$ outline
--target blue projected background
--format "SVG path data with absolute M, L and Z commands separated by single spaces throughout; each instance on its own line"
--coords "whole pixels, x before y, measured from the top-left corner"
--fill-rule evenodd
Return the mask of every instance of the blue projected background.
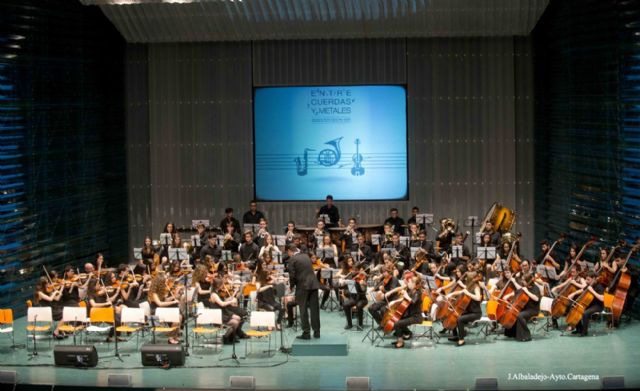
M 407 197 L 406 94 L 403 86 L 377 86 L 274 87 L 256 88 L 254 102 L 255 142 L 255 180 L 256 198 L 260 200 L 319 200 L 331 193 L 337 200 L 360 200 L 403 199 Z

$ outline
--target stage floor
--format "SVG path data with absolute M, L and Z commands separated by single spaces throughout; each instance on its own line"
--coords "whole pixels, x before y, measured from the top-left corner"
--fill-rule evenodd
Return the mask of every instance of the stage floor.
M 377 347 L 361 341 L 367 331 L 343 331 L 344 317 L 337 312 L 321 311 L 322 335 L 346 335 L 349 346 L 348 356 L 310 357 L 294 357 L 278 352 L 271 358 L 252 357 L 241 361 L 240 365 L 220 359 L 231 356 L 231 346 L 224 346 L 221 352 L 216 353 L 211 349 L 196 348 L 187 359 L 186 366 L 167 369 L 144 367 L 134 339 L 120 344 L 121 352 L 129 354 L 122 363 L 113 357 L 113 344 L 98 343 L 99 362 L 97 368 L 85 369 L 54 367 L 51 349 L 47 341 L 38 341 L 39 352 L 50 356 L 28 361 L 28 349 L 10 349 L 10 338 L 0 338 L 0 365 L 2 369 L 18 371 L 18 383 L 49 384 L 73 386 L 106 386 L 108 374 L 131 374 L 134 387 L 198 388 L 223 389 L 228 387 L 228 376 L 241 375 L 255 376 L 257 389 L 344 389 L 346 376 L 366 376 L 371 378 L 371 387 L 376 390 L 438 389 L 473 389 L 477 377 L 497 377 L 499 389 L 600 389 L 603 376 L 624 376 L 626 388 L 640 388 L 640 321 L 623 324 L 620 329 L 609 332 L 602 323 L 594 323 L 590 337 L 561 336 L 559 331 L 536 334 L 531 342 L 523 343 L 498 337 L 475 335 L 480 329 L 472 329 L 465 346 L 457 348 L 444 337 L 434 346 L 426 339 L 418 340 L 411 348 L 395 349 L 391 347 L 392 338 Z M 25 343 L 25 318 L 16 320 L 16 343 Z M 284 334 L 286 347 L 290 345 L 297 332 L 287 329 Z M 585 380 L 576 378 L 570 375 L 595 375 L 599 379 Z M 253 352 L 266 348 L 266 342 L 253 345 Z M 243 356 L 245 346 L 243 341 L 237 345 L 238 354 Z M 280 347 L 280 334 L 273 335 L 276 347 Z M 542 380 L 534 377 L 546 376 L 559 378 Z M 62 344 L 73 344 L 70 337 Z

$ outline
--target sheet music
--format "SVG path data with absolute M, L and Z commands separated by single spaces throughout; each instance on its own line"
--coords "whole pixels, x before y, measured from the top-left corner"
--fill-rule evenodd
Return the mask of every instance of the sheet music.
M 400 236 L 399 238 L 399 242 L 403 245 L 407 247 L 409 246 L 410 239 L 409 236 Z
M 420 213 L 416 215 L 416 223 L 420 225 L 425 225 L 432 224 L 433 222 L 433 214 L 421 213 Z
M 273 237 L 274 241 L 277 246 L 286 246 L 286 235 L 273 235 Z
M 381 235 L 379 234 L 372 234 L 371 236 L 371 240 L 373 245 L 380 245 L 381 243 Z
M 325 224 L 330 224 L 331 222 L 330 218 L 328 214 L 320 214 L 318 218 L 323 220 Z
M 170 245 L 172 241 L 171 234 L 169 233 L 161 233 L 160 236 L 160 244 L 165 245 Z
M 452 258 L 459 258 L 463 256 L 463 246 L 459 245 L 455 245 L 451 247 L 452 251 Z
M 225 261 L 231 261 L 232 259 L 232 255 L 231 250 L 222 250 L 222 260 Z
M 191 240 L 193 248 L 194 247 L 201 247 L 200 235 L 191 235 Z
M 477 247 L 476 249 L 476 253 L 478 258 L 488 260 L 492 260 L 496 258 L 496 247 Z
M 196 220 L 191 220 L 192 224 L 192 229 L 196 229 L 197 225 L 202 224 L 203 224 L 205 228 L 210 228 L 210 220 L 206 219 L 200 219 Z
M 420 249 L 420 247 L 410 247 L 411 255 L 411 259 L 415 259 L 417 253 Z
M 143 259 L 142 254 L 142 248 L 133 248 L 134 259 L 138 260 Z

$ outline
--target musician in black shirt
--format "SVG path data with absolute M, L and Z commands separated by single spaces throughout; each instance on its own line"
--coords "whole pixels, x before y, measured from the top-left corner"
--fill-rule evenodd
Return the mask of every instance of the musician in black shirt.
M 466 264 L 471 258 L 470 250 L 467 246 L 463 244 L 463 237 L 462 233 L 457 233 L 449 251 L 450 259 L 449 263 L 445 270 L 446 275 L 451 275 L 457 266 L 461 264 Z M 462 246 L 462 257 L 454 257 L 453 250 L 452 251 L 453 246 Z
M 389 303 L 389 307 L 393 308 L 394 304 L 398 304 L 405 300 L 409 301 L 409 306 L 404 312 L 401 319 L 394 323 L 394 335 L 398 338 L 394 345 L 395 348 L 404 348 L 404 338 L 411 335 L 409 325 L 422 323 L 422 287 L 423 283 L 421 278 L 411 273 L 406 273 L 405 278 L 406 286 L 398 299 Z
M 391 254 L 399 270 L 402 271 L 402 269 L 408 268 L 411 255 L 409 248 L 404 245 L 400 243 L 400 234 L 396 232 L 392 237 L 392 250 Z
M 357 246 L 357 237 L 360 233 L 356 225 L 356 219 L 352 217 L 349 219 L 348 224 L 341 236 L 341 240 L 345 243 L 345 251 L 348 252 L 354 251 Z
M 500 233 L 495 231 L 493 225 L 494 224 L 490 221 L 486 221 L 485 226 L 480 233 L 480 237 L 481 237 L 485 234 L 489 234 L 491 238 L 491 246 L 495 247 L 499 246 L 501 240 L 501 236 Z
M 407 221 L 407 225 L 414 224 L 418 225 L 420 229 L 424 229 L 424 224 L 418 224 L 417 221 L 417 215 L 419 212 L 419 208 L 416 206 L 414 206 L 411 211 L 412 215 Z
M 319 218 L 321 214 L 328 215 L 330 221 L 326 224 L 327 228 L 337 227 L 340 217 L 338 209 L 333 203 L 333 195 L 326 195 L 326 204 L 319 209 L 316 213 L 316 218 Z
M 365 243 L 365 238 L 363 234 L 358 234 L 357 238 L 357 242 L 354 249 L 352 246 L 352 251 L 356 253 L 354 259 L 357 263 L 364 263 L 368 264 L 372 263 L 373 259 L 373 252 L 370 246 Z
M 529 274 L 520 281 L 519 282 L 514 278 L 510 279 L 517 291 L 521 291 L 528 296 L 528 301 L 524 308 L 518 314 L 516 323 L 510 328 L 505 330 L 505 336 L 510 337 L 522 342 L 531 341 L 531 334 L 527 324 L 528 320 L 535 316 L 539 313 L 541 293 L 537 285 L 534 281 L 535 276 L 533 274 Z M 506 301 L 512 294 L 504 296 Z
M 391 208 L 390 211 L 390 217 L 387 218 L 384 222 L 384 224 L 391 224 L 393 227 L 394 232 L 398 233 L 402 233 L 403 231 L 404 220 L 400 217 L 398 217 L 398 212 L 397 208 Z
M 604 304 L 604 296 L 605 288 L 601 283 L 596 282 L 597 274 L 593 272 L 589 272 L 586 277 L 585 285 L 583 289 L 578 290 L 569 295 L 568 299 L 575 300 L 587 289 L 594 297 L 591 303 L 584 311 L 582 318 L 578 323 L 572 334 L 577 334 L 583 337 L 588 335 L 588 329 L 591 316 L 595 313 L 603 312 Z
M 246 212 L 243 216 L 243 224 L 259 224 L 260 220 L 260 219 L 264 219 L 265 217 L 263 213 L 257 210 L 257 203 L 254 199 L 250 203 L 250 210 Z
M 258 258 L 260 248 L 259 248 L 257 244 L 253 242 L 253 235 L 250 230 L 244 233 L 245 242 L 241 244 L 238 251 L 240 256 L 241 260 L 245 262 L 253 262 L 248 266 L 253 269 L 253 264 Z
M 221 231 L 223 232 L 227 232 L 227 225 L 231 223 L 234 227 L 235 232 L 239 233 L 241 230 L 240 224 L 238 220 L 233 217 L 233 208 L 229 207 L 225 209 L 225 216 L 221 221 L 219 225 Z
M 396 298 L 396 292 L 399 290 L 400 284 L 397 278 L 393 276 L 393 269 L 384 266 L 378 288 L 380 296 L 378 301 L 369 305 L 368 311 L 375 320 L 380 323 L 387 308 L 387 300 L 392 300 Z
M 213 234 L 209 234 L 207 237 L 207 242 L 200 251 L 200 260 L 204 260 L 207 255 L 209 255 L 216 259 L 220 259 L 222 254 L 221 250 L 217 245 L 217 236 Z

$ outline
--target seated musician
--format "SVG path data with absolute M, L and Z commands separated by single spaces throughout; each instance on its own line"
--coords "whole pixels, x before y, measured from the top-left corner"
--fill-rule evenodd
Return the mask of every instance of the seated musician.
M 274 258 L 276 254 L 280 254 L 280 258 L 282 254 L 282 253 L 278 247 L 274 244 L 273 240 L 273 236 L 267 233 L 264 238 L 264 243 L 262 247 L 260 249 L 258 257 L 262 258 L 265 253 L 267 253 L 271 256 L 272 260 Z
M 237 313 L 233 308 L 237 308 L 238 303 L 237 299 L 233 294 L 229 293 L 222 279 L 215 279 L 213 283 L 212 292 L 210 298 L 211 304 L 211 308 L 222 310 L 222 315 L 223 323 L 227 326 L 227 330 L 223 338 L 223 344 L 231 344 L 238 342 L 237 338 L 242 338 L 246 337 L 246 334 L 242 333 L 243 317 Z
M 357 228 L 356 219 L 352 217 L 348 219 L 348 224 L 347 226 L 341 235 L 341 239 L 344 243 L 345 247 L 344 248 L 346 252 L 356 251 L 358 244 L 357 238 L 360 232 Z
M 174 236 L 177 232 L 176 231 L 175 225 L 171 222 L 167 222 L 163 230 L 163 233 L 167 233 L 170 234 L 172 241 Z M 164 243 L 161 243 L 162 247 L 160 252 L 160 256 L 163 257 L 168 257 L 168 251 L 169 245 L 168 245 L 163 242 Z
M 397 288 L 400 287 L 400 282 L 394 275 L 395 268 L 391 266 L 384 266 L 382 270 L 382 274 L 375 291 L 377 291 L 378 301 L 369 305 L 368 311 L 375 320 L 380 323 L 386 311 L 389 300 L 394 300 L 396 297 Z
M 372 263 L 373 259 L 373 252 L 370 246 L 365 243 L 365 236 L 362 234 L 357 234 L 357 242 L 354 249 L 352 247 L 352 251 L 357 253 L 356 258 L 357 263 L 363 263 L 368 264 Z
M 209 255 L 217 259 L 221 258 L 222 253 L 221 249 L 217 245 L 217 236 L 212 233 L 208 234 L 206 244 L 204 244 L 200 251 L 200 259 L 201 261 L 205 259 L 207 255 Z
M 255 263 L 258 258 L 259 253 L 260 249 L 258 245 L 253 242 L 253 235 L 251 231 L 246 231 L 244 235 L 245 241 L 241 244 L 240 244 L 238 252 L 242 261 L 248 263 L 250 268 L 255 268 Z
M 580 270 L 580 266 L 576 263 L 569 267 L 568 268 L 569 263 L 565 263 L 565 268 L 562 273 L 558 276 L 561 282 L 557 285 L 551 289 L 553 296 L 557 298 L 564 290 L 570 283 L 579 289 L 581 289 L 584 285 L 584 280 L 582 277 Z M 552 317 L 552 322 L 553 328 L 558 328 L 558 317 Z
M 366 295 L 367 289 L 367 276 L 364 272 L 362 267 L 354 267 L 358 270 L 351 272 L 351 276 L 347 275 L 344 280 L 350 279 L 354 281 L 355 294 L 349 290 L 346 281 L 341 281 L 341 285 L 345 286 L 344 300 L 342 306 L 347 322 L 345 329 L 348 330 L 353 328 L 352 319 L 352 309 L 355 305 L 356 308 L 358 324 L 357 329 L 362 331 L 363 325 L 364 308 L 368 302 Z M 347 261 L 351 260 L 352 263 L 354 261 L 350 256 Z
M 615 260 L 617 268 L 620 272 L 608 290 L 610 293 L 615 295 L 620 278 L 621 275 L 625 273 L 629 275 L 630 279 L 630 284 L 628 288 L 623 307 L 622 314 L 628 314 L 632 309 L 639 290 L 638 286 L 639 286 L 640 271 L 638 267 L 628 262 L 625 264 L 625 257 L 618 256 Z M 612 326 L 616 327 L 619 325 L 615 324 Z
M 481 306 L 482 296 L 480 287 L 476 278 L 477 272 L 468 272 L 465 277 L 466 269 L 463 264 L 456 268 L 457 284 L 463 289 L 454 291 L 446 295 L 448 300 L 460 295 L 467 295 L 471 299 L 463 314 L 458 317 L 456 328 L 454 328 L 452 337 L 447 338 L 451 341 L 456 342 L 457 346 L 462 346 L 465 344 L 464 337 L 466 336 L 465 325 L 473 322 L 481 318 L 482 314 Z
M 196 246 L 194 250 L 199 253 L 199 252 L 203 246 L 204 246 L 207 241 L 207 234 L 205 225 L 202 223 L 198 223 L 196 226 L 196 231 L 199 238 L 200 244 L 199 246 Z
M 223 240 L 223 249 L 235 253 L 237 252 L 241 240 L 240 233 L 236 229 L 234 224 L 230 223 L 225 227 L 225 232 Z
M 430 270 L 429 264 L 426 251 L 420 248 L 415 255 L 415 261 L 412 266 L 411 271 L 418 273 L 420 275 L 428 275 Z
M 410 247 L 420 247 L 419 238 L 420 229 L 419 228 L 417 224 L 418 223 L 413 222 L 408 224 L 409 228 L 409 233 Z
M 124 306 L 132 308 L 139 308 L 140 299 L 140 292 L 141 286 L 132 273 L 129 267 L 125 264 L 121 264 L 118 268 L 117 280 L 123 281 L 120 291 L 120 295 Z
M 260 247 L 264 246 L 265 238 L 269 235 L 268 224 L 266 218 L 260 219 L 258 226 L 259 224 L 258 230 L 255 234 L 253 240 L 256 244 Z
M 493 222 L 489 221 L 487 221 L 484 226 L 480 233 L 481 237 L 487 234 L 490 236 L 490 242 L 489 242 L 491 246 L 495 247 L 499 246 L 501 240 L 501 236 L 500 233 L 495 230 L 493 226 Z
M 547 264 L 552 266 L 558 270 L 561 267 L 555 259 L 555 255 L 553 252 L 549 253 L 551 247 L 546 239 L 540 242 L 541 248 L 541 252 L 535 260 L 537 265 L 542 265 Z
M 87 306 L 89 311 L 94 307 L 114 307 L 116 326 L 118 326 L 120 321 L 120 314 L 122 306 L 120 305 L 121 301 L 120 293 L 121 289 L 120 286 L 114 287 L 118 282 L 117 278 L 112 272 L 108 272 L 104 278 L 104 285 L 97 280 L 92 280 L 88 289 L 88 301 Z M 114 335 L 114 330 L 112 327 L 107 338 L 107 342 L 111 342 Z
M 445 269 L 445 274 L 451 276 L 459 265 L 465 264 L 471 260 L 471 255 L 469 249 L 466 245 L 463 245 L 463 237 L 462 233 L 456 233 L 453 242 L 451 243 L 451 247 L 448 252 L 449 256 L 449 261 Z M 453 250 L 453 246 L 462 246 L 462 253 L 460 257 L 454 257 Z
M 79 293 L 79 280 L 75 273 L 74 265 L 66 265 L 64 270 L 62 295 L 60 299 L 60 303 L 62 307 L 78 307 L 80 302 Z
M 277 317 L 276 322 L 276 329 L 280 331 L 283 315 L 283 309 L 281 303 L 276 297 L 274 284 L 275 285 L 274 279 L 270 272 L 266 270 L 262 267 L 262 262 L 259 262 L 256 268 L 255 276 L 257 293 L 256 297 L 257 301 L 257 309 L 275 312 Z
M 63 285 L 56 287 L 49 283 L 48 277 L 42 276 L 39 280 L 35 288 L 34 297 L 34 306 L 47 306 L 52 308 L 52 318 L 56 325 L 53 331 L 53 337 L 56 339 L 63 339 L 64 335 L 59 331 L 60 323 L 62 317 L 63 307 L 60 303 L 60 299 L 62 296 L 62 289 L 64 289 Z
M 401 243 L 400 242 L 400 234 L 396 232 L 392 236 L 392 241 L 391 246 L 392 250 L 391 253 L 392 257 L 396 263 L 396 267 L 401 271 L 405 269 L 409 269 L 409 264 L 411 256 L 411 253 L 408 247 Z
M 285 237 L 285 248 L 294 243 L 294 239 L 297 234 L 296 226 L 294 221 L 291 220 L 287 222 L 287 226 L 284 233 Z
M 539 312 L 540 304 L 541 292 L 536 283 L 534 283 L 535 277 L 533 273 L 525 274 L 520 280 L 513 278 L 511 280 L 516 291 L 511 294 L 505 295 L 504 299 L 507 300 L 512 296 L 517 295 L 520 291 L 528 296 L 528 300 L 524 308 L 518 313 L 516 323 L 510 328 L 505 330 L 505 336 L 524 342 L 531 341 L 531 334 L 529 329 L 527 323 L 531 318 L 537 316 Z
M 156 250 L 153 246 L 152 239 L 148 236 L 146 236 L 144 240 L 144 244 L 141 251 L 143 264 L 147 265 L 151 265 L 154 261 L 154 257 L 156 256 Z
M 409 301 L 409 305 L 402 315 L 401 319 L 394 323 L 394 335 L 398 338 L 394 345 L 395 348 L 403 348 L 405 344 L 403 340 L 411 338 L 411 333 L 409 326 L 413 324 L 418 324 L 422 322 L 422 304 L 423 282 L 421 278 L 410 272 L 406 272 L 403 279 L 406 285 L 400 292 L 397 299 L 389 303 L 389 308 L 393 308 L 395 305 L 405 301 Z
M 153 314 L 158 307 L 179 307 L 179 302 L 167 286 L 167 280 L 163 272 L 159 272 L 151 281 L 151 284 L 149 288 L 148 296 L 150 307 Z M 168 344 L 179 344 L 179 335 L 180 323 L 176 323 L 171 325 L 177 329 L 168 334 Z
M 211 296 L 212 286 L 212 282 L 215 274 L 209 272 L 206 266 L 202 265 L 198 265 L 194 270 L 192 277 L 192 287 L 196 289 L 194 293 L 197 301 L 203 304 L 205 308 L 211 308 L 211 301 L 209 300 Z
M 604 248 L 601 248 L 599 252 L 599 259 L 595 266 L 594 271 L 598 274 L 599 282 L 603 284 L 606 288 L 611 284 L 617 270 L 618 265 L 609 255 L 608 251 Z
M 411 216 L 407 221 L 407 223 L 410 227 L 411 225 L 412 224 L 417 224 L 417 215 L 419 212 L 419 208 L 416 206 L 414 206 L 411 211 Z M 420 224 L 419 229 L 424 229 L 424 225 L 422 224 Z
M 583 337 L 588 335 L 588 329 L 591 316 L 595 313 L 602 312 L 604 305 L 604 298 L 605 286 L 601 284 L 597 281 L 597 274 L 594 272 L 588 272 L 586 276 L 584 285 L 581 289 L 574 292 L 568 296 L 570 300 L 575 300 L 586 290 L 590 292 L 594 297 L 594 298 L 588 307 L 584 311 L 583 316 L 576 326 L 572 333 Z
M 220 222 L 219 227 L 222 232 L 228 232 L 227 227 L 230 223 L 234 228 L 234 232 L 239 234 L 241 231 L 240 223 L 233 215 L 234 209 L 228 206 L 225 210 L 225 216 Z
M 392 237 L 394 232 L 392 223 L 385 223 L 383 226 L 383 233 L 380 245 L 381 249 L 382 248 L 390 247 L 392 243 Z
M 496 266 L 497 261 L 507 261 L 512 247 L 512 243 L 506 240 L 497 248 L 496 255 L 496 260 L 492 264 L 492 271 L 496 271 L 495 264 Z M 515 259 L 519 265 L 522 261 L 516 250 L 512 253 L 512 259 Z

